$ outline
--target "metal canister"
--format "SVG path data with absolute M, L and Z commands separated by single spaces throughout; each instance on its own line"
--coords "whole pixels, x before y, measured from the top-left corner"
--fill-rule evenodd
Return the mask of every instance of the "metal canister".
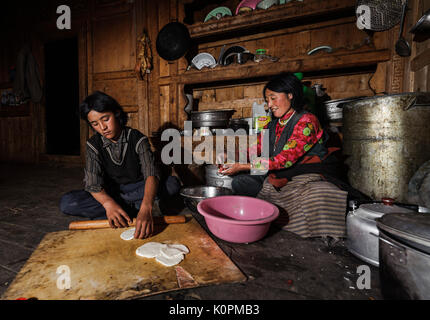
M 385 201 L 382 203 L 369 203 L 360 205 L 358 209 L 355 209 L 349 212 L 347 216 L 347 248 L 353 255 L 366 262 L 375 266 L 379 266 L 379 246 L 378 248 L 379 232 L 377 226 L 376 219 L 381 217 L 386 214 L 404 212 L 408 213 L 413 211 L 396 205 L 391 202 Z
M 206 165 L 205 167 L 205 171 L 206 185 L 209 186 L 223 187 L 225 188 L 232 189 L 232 179 L 231 177 L 226 175 L 222 175 L 218 173 L 218 167 L 215 165 Z
M 348 177 L 351 185 L 373 199 L 380 199 L 384 197 L 394 198 L 398 202 L 407 202 L 408 183 L 415 172 L 422 164 L 430 158 L 430 92 L 424 93 L 406 93 L 365 98 L 350 102 L 343 106 L 343 153 L 347 158 L 346 163 L 349 168 Z

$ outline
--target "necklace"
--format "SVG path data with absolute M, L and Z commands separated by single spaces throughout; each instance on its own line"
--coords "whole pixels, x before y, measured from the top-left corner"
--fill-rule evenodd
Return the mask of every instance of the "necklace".
M 278 122 L 281 126 L 285 126 L 293 116 L 295 112 L 296 111 L 294 111 L 289 118 L 285 120 L 281 120 L 281 118 L 279 118 Z
M 287 120 L 283 120 L 283 122 L 281 119 L 282 117 L 278 119 L 278 122 L 281 127 L 284 127 L 289 121 L 293 116 L 295 113 L 295 109 L 294 111 L 291 115 Z M 273 147 L 273 149 L 274 153 L 280 137 L 281 136 L 277 137 Z

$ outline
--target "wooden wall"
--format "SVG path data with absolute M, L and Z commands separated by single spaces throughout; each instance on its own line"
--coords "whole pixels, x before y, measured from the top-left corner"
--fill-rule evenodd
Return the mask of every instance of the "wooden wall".
M 411 45 L 412 51 L 411 57 L 408 60 L 405 67 L 405 88 L 409 91 L 430 92 L 430 39 L 418 42 L 413 40 L 413 36 L 409 35 L 408 40 Z M 415 2 L 411 10 L 411 15 L 412 19 L 409 19 L 406 27 L 410 29 L 425 12 L 430 9 L 430 0 L 424 0 Z
M 33 133 L 34 131 L 34 124 L 30 116 L 33 105 L 29 104 L 21 107 L 14 107 L 15 110 L 9 109 L 8 114 L 14 115 L 6 117 L 4 113 L 0 113 L 0 161 L 12 161 L 31 162 L 35 160 L 34 144 L 35 144 Z M 24 31 L 26 30 L 27 24 L 24 13 L 15 6 L 10 3 L 5 3 L 2 9 L 0 36 L 2 40 L 2 44 L 0 47 L 0 88 L 10 88 L 14 85 L 10 81 L 9 72 L 12 66 L 15 65 L 16 57 L 21 47 L 28 39 Z M 13 33 L 9 30 L 16 30 Z
M 398 36 L 398 26 L 388 31 L 374 33 L 369 43 L 360 47 L 369 34 L 356 28 L 354 14 L 344 8 L 354 8 L 355 2 L 345 0 L 318 0 L 293 1 L 285 5 L 254 14 L 248 14 L 202 24 L 207 13 L 219 5 L 212 3 L 196 7 L 192 15 L 194 23 L 188 26 L 194 42 L 188 56 L 169 62 L 158 57 L 155 44 L 158 33 L 165 24 L 175 21 L 183 22 L 186 16 L 185 5 L 192 6 L 193 0 L 160 0 L 156 2 L 141 0 L 94 0 L 64 1 L 56 0 L 41 2 L 20 0 L 6 5 L 8 15 L 2 14 L 5 27 L 0 30 L 0 37 L 9 45 L 0 47 L 0 87 L 10 87 L 8 69 L 15 63 L 16 55 L 24 43 L 29 43 L 40 66 L 42 85 L 44 80 L 43 67 L 43 45 L 46 41 L 77 35 L 79 42 L 79 54 L 80 100 L 95 90 L 102 90 L 116 98 L 129 114 L 129 124 L 149 136 L 167 127 L 182 127 L 187 117 L 183 109 L 186 104 L 184 88 L 198 100 L 198 109 L 236 108 L 235 117 L 249 117 L 253 101 L 262 102 L 261 90 L 266 78 L 281 71 L 304 72 L 306 81 L 323 84 L 332 99 L 357 96 L 410 91 L 429 91 L 429 60 L 430 40 L 420 43 L 412 41 L 412 35 L 407 32 L 430 5 L 430 0 L 410 1 L 404 34 L 412 47 L 412 57 L 402 58 L 395 54 L 394 45 Z M 85 121 L 81 121 L 81 156 L 74 157 L 46 155 L 45 144 L 44 100 L 39 104 L 30 104 L 24 111 L 13 116 L 0 113 L 0 161 L 40 162 L 58 162 L 81 165 L 84 160 L 85 141 L 91 133 Z M 258 48 L 266 48 L 270 54 L 280 58 L 278 63 L 264 62 L 257 66 L 251 63 L 207 70 L 186 70 L 192 55 L 201 52 L 209 52 L 217 59 L 222 46 L 228 47 L 237 43 L 252 51 Z M 151 41 L 154 69 L 141 81 L 134 72 L 137 53 L 137 42 L 145 30 Z M 72 31 L 58 31 L 55 26 L 56 17 L 55 8 L 61 4 L 70 4 L 72 11 Z M 336 49 L 333 53 L 319 52 L 311 56 L 307 55 L 308 50 L 321 45 L 329 45 Z M 240 0 L 226 0 L 221 3 L 234 11 Z
M 91 31 L 89 35 L 89 41 L 90 45 L 88 53 L 89 86 L 88 91 L 90 93 L 96 90 L 102 91 L 112 96 L 123 106 L 125 111 L 129 113 L 130 118 L 129 125 L 139 127 L 138 118 L 138 113 L 141 106 L 142 108 L 142 101 L 138 99 L 138 81 L 133 71 L 136 61 L 136 39 L 137 35 L 136 24 L 136 6 L 132 3 L 125 3 L 124 1 L 102 2 L 101 0 L 99 5 L 96 0 L 93 14 L 91 14 Z

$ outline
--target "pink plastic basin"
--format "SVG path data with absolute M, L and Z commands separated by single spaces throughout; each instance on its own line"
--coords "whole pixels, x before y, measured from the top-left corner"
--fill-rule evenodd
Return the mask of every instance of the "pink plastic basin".
M 271 222 L 279 217 L 279 211 L 276 206 L 264 200 L 243 196 L 220 196 L 206 199 L 200 202 L 197 207 L 198 211 L 204 218 L 209 229 L 215 236 L 228 242 L 241 243 L 248 243 L 257 241 L 261 239 L 267 234 Z

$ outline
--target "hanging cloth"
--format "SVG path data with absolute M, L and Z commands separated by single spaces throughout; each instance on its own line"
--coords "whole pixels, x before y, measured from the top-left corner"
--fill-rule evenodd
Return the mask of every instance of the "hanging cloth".
M 35 103 L 40 102 L 42 98 L 43 92 L 40 81 L 38 66 L 36 61 L 28 45 L 24 45 L 24 46 L 19 52 L 17 57 L 16 68 L 16 74 L 14 82 L 14 91 L 16 95 L 20 96 L 22 101 L 30 99 Z

